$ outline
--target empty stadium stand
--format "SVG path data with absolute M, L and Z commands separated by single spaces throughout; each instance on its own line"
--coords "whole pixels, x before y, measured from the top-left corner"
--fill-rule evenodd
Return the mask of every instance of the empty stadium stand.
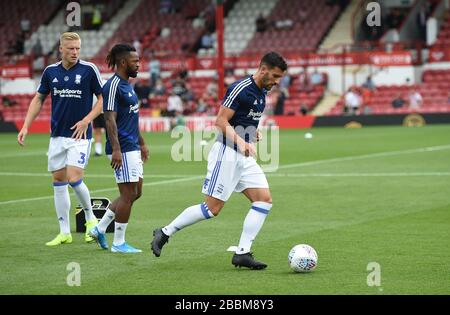
M 136 8 L 117 29 L 112 36 L 96 55 L 97 59 L 105 56 L 110 48 L 116 43 L 125 41 L 132 42 L 136 39 L 142 41 L 143 56 L 148 58 L 149 52 L 153 49 L 163 52 L 167 54 L 174 54 L 181 53 L 185 47 L 189 47 L 195 43 L 201 34 L 202 30 L 192 28 L 192 20 L 188 19 L 189 15 L 197 14 L 209 4 L 209 0 L 193 0 L 181 7 L 179 12 L 167 13 L 160 13 L 160 0 L 147 0 L 141 2 Z M 166 29 L 165 34 L 163 34 L 168 36 L 161 36 L 161 32 Z
M 61 7 L 62 3 L 56 1 L 38 0 L 24 0 L 20 1 L 0 1 L 0 12 L 2 12 L 2 17 L 0 23 L 0 63 L 9 49 L 16 45 L 19 39 L 19 35 L 22 33 L 21 22 L 28 20 L 29 22 L 30 30 L 25 34 L 21 45 L 24 45 L 24 41 L 43 24 L 47 22 Z M 39 11 L 39 15 L 35 13 Z
M 243 52 L 246 53 L 256 53 L 274 48 L 282 52 L 315 50 L 318 46 L 337 18 L 340 12 L 340 7 L 337 5 L 327 5 L 325 0 L 307 0 L 303 1 L 289 0 L 278 1 L 267 19 L 272 22 L 291 20 L 293 23 L 292 29 L 288 27 L 279 29 L 274 26 L 263 32 L 255 33 L 254 37 L 250 40 Z

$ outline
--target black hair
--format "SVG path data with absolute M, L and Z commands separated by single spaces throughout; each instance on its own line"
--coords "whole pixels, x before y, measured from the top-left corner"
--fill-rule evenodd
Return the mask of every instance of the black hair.
M 132 45 L 126 44 L 116 44 L 110 51 L 107 56 L 106 59 L 106 63 L 108 64 L 109 68 L 114 69 L 115 66 L 118 65 L 119 61 L 122 59 L 129 53 L 137 50 Z
M 283 58 L 282 56 L 277 53 L 272 51 L 264 55 L 262 59 L 261 58 L 260 67 L 263 63 L 271 68 L 277 67 L 283 71 L 283 72 L 287 70 L 287 66 L 286 62 Z

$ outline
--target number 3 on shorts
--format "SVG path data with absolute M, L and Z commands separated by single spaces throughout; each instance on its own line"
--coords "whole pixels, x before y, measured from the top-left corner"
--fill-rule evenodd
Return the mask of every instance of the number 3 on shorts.
M 76 161 L 81 164 L 85 164 L 85 158 L 86 154 L 82 152 L 80 152 L 80 160 Z

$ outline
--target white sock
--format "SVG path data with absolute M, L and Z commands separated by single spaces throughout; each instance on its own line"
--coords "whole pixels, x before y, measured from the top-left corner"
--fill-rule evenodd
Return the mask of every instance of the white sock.
M 87 222 L 88 221 L 96 218 L 92 210 L 91 199 L 89 190 L 81 178 L 78 182 L 70 183 L 70 185 L 73 189 L 77 195 L 78 199 L 82 206 L 85 214 L 85 218 Z
M 169 236 L 186 227 L 196 223 L 203 220 L 213 218 L 214 216 L 209 210 L 206 204 L 204 202 L 201 204 L 195 205 L 187 208 L 177 217 L 168 225 L 162 229 L 165 234 Z
M 244 254 L 250 252 L 251 247 L 252 243 L 256 237 L 264 223 L 265 219 L 271 208 L 272 204 L 264 202 L 253 202 L 251 208 L 246 217 L 244 221 L 243 228 L 238 248 L 235 254 Z
M 125 234 L 127 226 L 128 223 L 121 223 L 115 222 L 115 226 L 114 237 L 113 245 L 117 246 L 123 244 L 125 241 Z
M 95 152 L 96 154 L 100 154 L 101 156 L 102 152 L 102 143 L 95 143 Z
M 54 194 L 54 199 L 55 207 L 60 228 L 60 233 L 65 234 L 70 234 L 70 222 L 69 218 L 71 202 L 70 204 L 70 198 L 68 190 L 68 182 L 53 182 Z
M 97 226 L 98 231 L 101 233 L 105 233 L 107 228 L 112 221 L 113 221 L 115 217 L 115 213 L 109 209 L 107 209 L 104 215 L 100 221 Z

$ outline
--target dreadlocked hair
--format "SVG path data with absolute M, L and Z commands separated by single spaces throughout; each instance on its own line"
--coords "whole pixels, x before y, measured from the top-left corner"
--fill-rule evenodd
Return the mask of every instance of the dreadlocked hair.
M 109 52 L 106 58 L 106 64 L 107 62 L 108 66 L 110 69 L 114 69 L 114 67 L 118 65 L 119 61 L 125 57 L 128 53 L 132 51 L 136 51 L 136 49 L 132 46 L 128 44 L 115 44 Z

